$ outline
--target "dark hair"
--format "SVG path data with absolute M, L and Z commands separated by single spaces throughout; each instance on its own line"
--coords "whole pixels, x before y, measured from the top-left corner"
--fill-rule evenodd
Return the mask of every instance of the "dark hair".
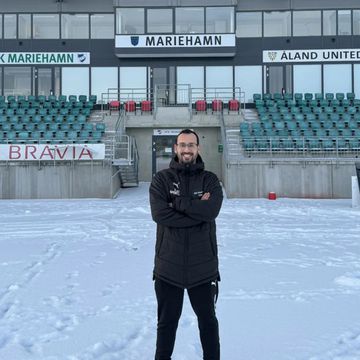
M 178 142 L 178 137 L 182 134 L 192 134 L 196 136 L 197 141 L 197 145 L 199 145 L 199 138 L 198 134 L 194 131 L 190 129 L 185 129 L 181 131 L 180 132 L 177 136 L 176 139 L 176 145 Z

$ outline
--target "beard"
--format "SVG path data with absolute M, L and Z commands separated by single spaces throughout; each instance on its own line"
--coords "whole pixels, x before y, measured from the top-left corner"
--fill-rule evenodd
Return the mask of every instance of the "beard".
M 189 153 L 181 153 L 178 155 L 179 163 L 186 164 L 192 164 L 196 162 L 197 154 Z

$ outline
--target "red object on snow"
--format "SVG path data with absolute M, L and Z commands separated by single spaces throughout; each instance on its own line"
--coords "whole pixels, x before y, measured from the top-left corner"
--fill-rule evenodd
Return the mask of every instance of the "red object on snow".
M 268 197 L 269 200 L 276 200 L 277 197 L 275 192 L 269 192 Z

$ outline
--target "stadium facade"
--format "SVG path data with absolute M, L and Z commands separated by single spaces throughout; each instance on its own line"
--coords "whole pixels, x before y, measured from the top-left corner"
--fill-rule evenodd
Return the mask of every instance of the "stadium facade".
M 260 159 L 240 151 L 235 160 L 231 155 L 231 132 L 247 119 L 254 104 L 253 94 L 300 94 L 353 93 L 360 96 L 360 3 L 356 0 L 333 1 L 283 0 L 225 0 L 221 1 L 161 0 L 142 1 L 132 0 L 40 0 L 28 1 L 14 0 L 10 2 L 2 1 L 0 17 L 0 95 L 6 99 L 10 96 L 65 96 L 96 95 L 94 109 L 100 112 L 107 122 L 117 122 L 121 117 L 123 135 L 132 136 L 137 142 L 139 179 L 149 181 L 154 172 L 165 166 L 172 152 L 172 143 L 178 128 L 191 127 L 199 131 L 208 168 L 218 174 L 231 196 L 264 196 L 268 191 L 275 190 L 286 196 L 349 197 L 351 187 L 344 184 L 344 178 L 353 175 L 353 155 L 344 159 L 333 156 L 299 159 L 298 155 L 284 159 L 267 154 Z M 9 170 L 10 158 L 2 168 L 3 197 L 18 197 L 20 193 L 6 185 L 18 176 Z M 299 168 L 309 184 L 300 183 L 294 192 L 280 176 L 285 171 L 297 179 Z M 206 99 L 206 112 L 196 108 L 195 103 L 201 99 Z M 107 171 L 111 178 L 118 172 L 115 161 Z M 70 196 L 68 191 L 56 189 L 56 197 Z M 238 100 L 239 108 L 230 109 L 229 100 Z M 213 101 L 221 99 L 221 116 Z M 277 180 L 270 184 L 262 180 L 269 177 Z M 142 108 L 141 103 L 147 99 L 149 108 Z M 111 107 L 118 112 L 118 118 L 111 114 Z M 75 197 L 79 190 L 72 190 L 70 195 Z M 92 195 L 91 189 L 80 196 Z M 101 194 L 115 192 L 102 189 Z M 118 129 L 110 124 L 110 132 Z M 97 184 L 103 181 L 98 173 Z M 94 166 L 101 172 L 104 166 Z M 29 197 L 30 187 L 25 196 Z M 29 165 L 23 162 L 20 167 Z M 318 184 L 314 189 L 312 183 Z

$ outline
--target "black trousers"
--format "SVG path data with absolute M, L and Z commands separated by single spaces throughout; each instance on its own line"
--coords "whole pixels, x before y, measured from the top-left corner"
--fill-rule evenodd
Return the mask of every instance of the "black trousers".
M 177 287 L 156 278 L 155 283 L 155 288 L 158 305 L 158 313 L 157 336 L 155 360 L 171 360 L 171 356 L 173 352 L 178 324 L 182 311 L 184 295 L 184 289 Z M 201 343 L 203 350 L 203 360 L 220 360 L 220 348 L 218 323 L 215 312 L 215 301 L 218 293 L 217 282 L 210 282 L 187 290 L 191 305 L 197 317 Z

